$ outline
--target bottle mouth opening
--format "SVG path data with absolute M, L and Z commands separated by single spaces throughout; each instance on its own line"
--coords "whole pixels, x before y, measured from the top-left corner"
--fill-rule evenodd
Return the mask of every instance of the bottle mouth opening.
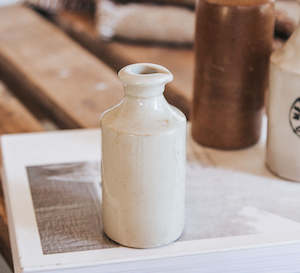
M 131 68 L 131 72 L 138 75 L 146 75 L 151 74 L 160 73 L 160 72 L 153 68 L 148 66 L 135 66 Z
M 135 64 L 132 64 L 125 67 L 120 70 L 118 74 L 121 81 L 126 85 L 154 85 L 165 84 L 172 81 L 173 77 L 172 73 L 166 68 L 162 66 L 156 64 L 148 63 L 139 63 Z

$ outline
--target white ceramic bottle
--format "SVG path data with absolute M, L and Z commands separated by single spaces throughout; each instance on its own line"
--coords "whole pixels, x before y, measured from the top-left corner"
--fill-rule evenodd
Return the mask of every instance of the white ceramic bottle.
M 103 190 L 102 213 L 105 233 L 113 240 L 123 245 L 138 248 L 148 248 L 167 244 L 178 239 L 184 229 L 185 187 L 186 135 L 186 119 L 183 113 L 176 108 L 168 104 L 163 95 L 165 84 L 173 79 L 172 74 L 165 68 L 156 64 L 141 63 L 126 66 L 119 73 L 119 77 L 124 86 L 125 95 L 121 103 L 105 112 L 101 120 L 102 136 L 102 180 Z
M 268 107 L 268 129 L 267 152 L 267 166 L 276 174 L 281 177 L 291 180 L 300 181 L 300 49 L 300 25 L 284 46 L 284 47 L 273 53 L 271 57 L 269 95 L 267 103 Z

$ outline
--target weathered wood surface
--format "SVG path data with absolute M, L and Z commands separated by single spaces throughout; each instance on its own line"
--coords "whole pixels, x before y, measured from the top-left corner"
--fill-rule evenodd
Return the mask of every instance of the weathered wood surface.
M 42 127 L 38 120 L 30 113 L 26 109 L 10 92 L 8 92 L 4 85 L 0 83 L 0 135 L 2 134 L 13 133 L 24 132 L 43 131 Z
M 122 87 L 114 71 L 76 43 L 55 26 L 28 8 L 21 6 L 13 6 L 0 9 L 0 71 L 4 80 L 15 83 L 19 88 L 19 92 L 33 97 L 50 112 L 53 117 L 66 128 L 76 128 L 97 127 L 100 114 L 109 107 L 119 102 L 122 96 Z
M 140 45 L 117 42 L 107 42 L 101 41 L 91 20 L 79 14 L 67 12 L 62 12 L 57 19 L 57 23 L 76 40 L 116 70 L 130 63 L 147 62 L 157 63 L 166 66 L 174 75 L 174 81 L 168 85 L 165 94 L 169 102 L 180 108 L 188 117 L 190 111 L 190 107 L 192 98 L 193 76 L 193 69 L 194 65 L 193 50 L 188 48 L 176 48 L 151 45 Z
M 154 45 L 136 44 L 115 41 L 111 42 L 102 41 L 99 37 L 93 20 L 82 14 L 66 11 L 62 11 L 57 17 L 56 21 L 68 34 L 94 54 L 113 68 L 117 70 L 130 63 L 145 62 L 151 62 L 163 65 L 170 69 L 174 76 L 174 81 L 167 86 L 165 94 L 169 102 L 180 108 L 189 118 L 190 113 L 193 89 L 193 80 L 194 58 L 193 50 L 191 48 L 179 47 L 170 47 Z M 284 43 L 282 39 L 274 38 L 273 50 L 280 48 Z
M 0 136 L 3 134 L 13 133 L 34 132 L 43 131 L 43 127 L 39 122 L 7 89 L 1 82 L 0 84 Z M 8 232 L 7 219 L 5 209 L 4 200 L 1 183 L 0 181 L 0 251 L 9 265 L 12 267 L 12 261 L 10 245 Z

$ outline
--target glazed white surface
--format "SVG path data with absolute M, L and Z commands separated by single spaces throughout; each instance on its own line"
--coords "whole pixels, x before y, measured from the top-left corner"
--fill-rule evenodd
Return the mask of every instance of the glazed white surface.
M 300 161 L 299 157 L 300 151 L 300 137 L 295 131 L 292 124 L 298 121 L 293 119 L 292 107 L 294 102 L 300 97 L 300 54 L 299 50 L 300 42 L 300 29 L 299 26 L 290 39 L 283 48 L 274 53 L 271 58 L 270 76 L 270 80 L 268 102 L 268 131 L 267 152 L 266 161 L 269 168 L 276 174 L 280 176 L 291 180 L 300 181 Z
M 172 242 L 181 235 L 184 225 L 186 138 L 186 118 L 181 112 L 168 104 L 163 95 L 164 85 L 172 79 L 171 73 L 162 67 L 151 64 L 138 64 L 125 67 L 118 73 L 125 87 L 125 96 L 121 103 L 104 114 L 101 121 L 102 135 L 102 148 L 103 220 L 105 233 L 113 240 L 123 245 L 139 248 L 154 247 Z

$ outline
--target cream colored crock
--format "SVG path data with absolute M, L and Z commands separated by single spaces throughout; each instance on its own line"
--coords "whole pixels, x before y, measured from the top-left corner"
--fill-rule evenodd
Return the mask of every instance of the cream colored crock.
M 103 116 L 101 121 L 102 135 L 102 174 L 103 196 L 102 210 L 105 233 L 113 240 L 123 245 L 138 248 L 147 248 L 160 246 L 174 241 L 181 235 L 184 225 L 186 138 L 186 118 L 179 110 L 168 104 L 163 95 L 165 84 L 172 80 L 173 76 L 166 68 L 153 64 L 141 63 L 127 66 L 119 72 L 119 77 L 124 86 L 125 96 L 120 104 L 107 111 Z
M 266 162 L 271 171 L 281 177 L 291 180 L 300 181 L 300 28 L 299 26 L 292 36 L 288 41 L 283 48 L 275 52 L 271 57 L 269 94 L 267 103 L 268 105 L 268 129 L 267 152 Z

